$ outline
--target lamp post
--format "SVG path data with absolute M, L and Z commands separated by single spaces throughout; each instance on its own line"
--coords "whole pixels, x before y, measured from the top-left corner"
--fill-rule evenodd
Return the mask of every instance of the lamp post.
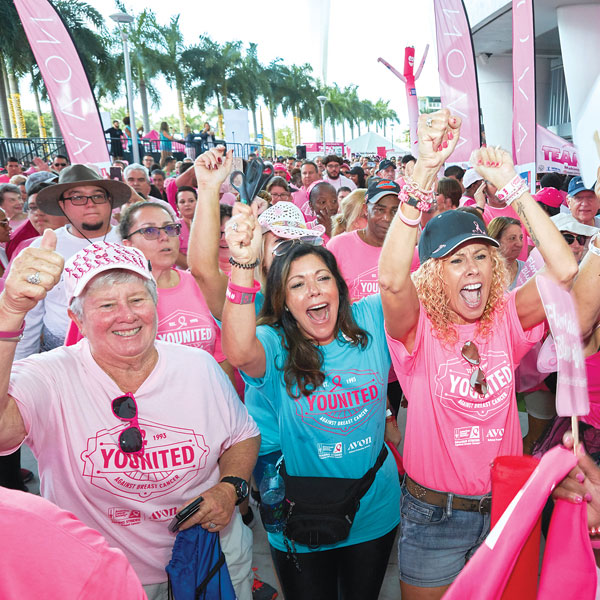
M 131 67 L 128 46 L 128 38 L 126 30 L 121 25 L 133 23 L 134 17 L 123 12 L 118 12 L 110 15 L 110 18 L 117 23 L 121 37 L 123 47 L 125 68 L 126 84 L 132 142 L 132 149 L 133 159 L 135 163 L 140 163 L 140 159 L 138 141 L 138 137 L 134 111 L 134 101 L 131 77 Z
M 391 134 L 392 150 L 394 147 L 394 124 L 392 123 L 390 124 L 391 130 Z
M 321 108 L 321 112 L 322 134 L 322 143 L 323 155 L 326 156 L 325 137 L 325 117 L 324 108 L 326 100 L 328 99 L 324 96 L 321 95 L 316 98 L 320 102 Z

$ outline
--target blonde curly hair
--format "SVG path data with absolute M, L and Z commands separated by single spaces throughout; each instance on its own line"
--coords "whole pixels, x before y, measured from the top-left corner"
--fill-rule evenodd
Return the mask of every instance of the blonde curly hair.
M 453 347 L 459 339 L 456 324 L 451 321 L 451 312 L 443 274 L 443 259 L 433 259 L 425 261 L 413 275 L 413 280 L 419 299 L 432 323 L 434 334 L 445 346 Z M 504 295 L 507 288 L 508 274 L 505 261 L 496 248 L 490 246 L 489 250 L 492 261 L 492 278 L 488 300 L 483 313 L 478 323 L 477 334 L 484 337 L 489 335 L 496 317 L 505 307 Z

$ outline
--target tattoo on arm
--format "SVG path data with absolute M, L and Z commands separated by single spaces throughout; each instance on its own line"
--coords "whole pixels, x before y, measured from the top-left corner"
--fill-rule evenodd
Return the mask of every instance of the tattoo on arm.
M 515 203 L 516 207 L 516 211 L 521 218 L 524 222 L 531 238 L 535 246 L 538 247 L 539 245 L 539 240 L 526 214 L 522 204 L 518 199 Z

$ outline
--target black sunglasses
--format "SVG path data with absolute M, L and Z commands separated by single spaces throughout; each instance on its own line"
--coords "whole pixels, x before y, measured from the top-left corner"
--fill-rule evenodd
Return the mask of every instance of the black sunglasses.
M 464 345 L 461 351 L 461 356 L 471 365 L 477 367 L 472 373 L 470 379 L 470 385 L 473 390 L 480 395 L 483 396 L 487 395 L 488 387 L 486 377 L 482 369 L 479 367 L 480 363 L 480 356 L 477 346 L 471 341 L 467 341 Z
M 576 239 L 578 243 L 579 245 L 584 246 L 588 239 L 588 236 L 572 234 L 572 233 L 561 232 L 563 237 L 567 243 L 567 244 L 572 245 Z
M 135 453 L 144 454 L 143 436 L 139 426 L 137 405 L 134 396 L 129 393 L 114 399 L 112 402 L 112 410 L 114 415 L 121 420 L 131 422 L 130 426 L 122 431 L 119 436 L 119 446 L 122 451 L 126 453 Z
M 286 255 L 295 245 L 303 244 L 315 246 L 321 246 L 324 242 L 323 238 L 319 236 L 304 236 L 300 238 L 283 240 L 277 243 L 272 250 L 272 254 L 278 257 Z

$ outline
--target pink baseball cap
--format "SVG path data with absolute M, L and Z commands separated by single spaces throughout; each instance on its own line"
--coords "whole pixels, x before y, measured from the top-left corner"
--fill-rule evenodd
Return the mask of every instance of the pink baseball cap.
M 119 269 L 131 271 L 148 280 L 153 279 L 148 266 L 148 261 L 140 250 L 134 248 L 108 242 L 98 242 L 84 248 L 68 259 L 64 267 L 63 278 L 65 290 L 69 305 L 74 298 L 79 296 L 92 278 L 101 273 L 110 270 Z
M 541 188 L 541 190 L 533 196 L 536 201 L 544 204 L 548 206 L 556 208 L 560 207 L 563 201 L 563 196 L 560 191 L 551 187 Z

